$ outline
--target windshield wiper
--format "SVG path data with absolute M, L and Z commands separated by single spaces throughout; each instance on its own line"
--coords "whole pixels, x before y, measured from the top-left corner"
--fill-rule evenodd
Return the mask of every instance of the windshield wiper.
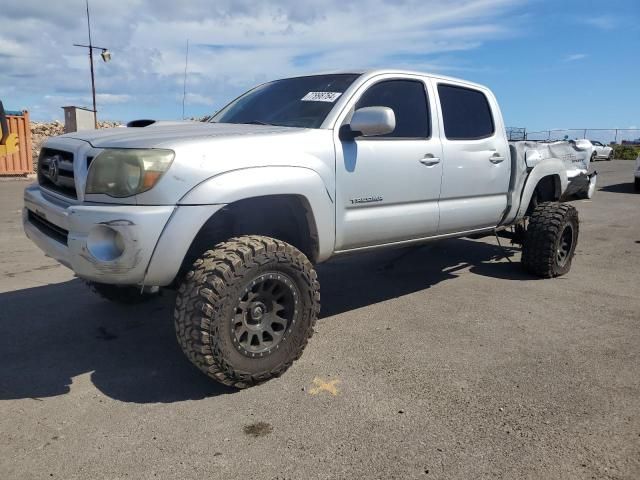
M 245 124 L 264 125 L 268 125 L 273 126 L 273 124 L 268 123 L 257 120 L 251 120 L 253 121 L 241 122 L 241 123 Z

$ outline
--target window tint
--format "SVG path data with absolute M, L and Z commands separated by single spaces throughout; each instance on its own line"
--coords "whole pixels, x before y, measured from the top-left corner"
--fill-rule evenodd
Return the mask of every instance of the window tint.
M 330 74 L 290 78 L 266 83 L 251 90 L 229 104 L 213 117 L 212 121 L 218 123 L 248 123 L 311 128 L 319 128 L 340 97 L 359 75 L 355 74 Z
M 356 109 L 365 107 L 382 106 L 391 108 L 394 112 L 396 119 L 396 127 L 393 132 L 378 137 L 407 138 L 426 138 L 430 136 L 430 121 L 424 84 L 418 81 L 404 80 L 392 80 L 378 83 L 370 87 L 362 96 L 356 105 Z
M 465 140 L 485 138 L 491 136 L 494 132 L 494 122 L 489 104 L 484 94 L 478 91 L 460 87 L 447 85 L 439 85 L 438 89 L 443 115 L 445 134 L 448 139 L 457 140 Z

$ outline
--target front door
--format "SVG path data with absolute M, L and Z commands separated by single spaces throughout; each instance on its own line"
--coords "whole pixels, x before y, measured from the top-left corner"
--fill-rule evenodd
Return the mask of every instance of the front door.
M 432 128 L 430 111 L 432 111 L 430 86 L 420 77 L 374 79 L 363 87 L 351 112 L 359 108 L 374 106 L 384 106 L 393 109 L 396 119 L 396 128 L 392 133 L 374 137 L 359 137 L 354 140 L 337 140 L 336 147 L 336 250 L 345 250 L 368 246 L 391 243 L 434 235 L 437 231 L 439 218 L 438 203 L 442 173 L 442 150 L 437 130 Z

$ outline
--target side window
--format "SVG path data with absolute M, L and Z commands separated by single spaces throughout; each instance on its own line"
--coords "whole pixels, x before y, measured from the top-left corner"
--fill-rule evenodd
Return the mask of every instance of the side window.
M 408 80 L 391 80 L 378 83 L 370 87 L 362 96 L 356 105 L 356 109 L 365 107 L 382 106 L 391 108 L 394 112 L 396 119 L 396 129 L 389 134 L 378 136 L 384 138 L 428 138 L 431 134 L 431 124 L 425 88 L 423 82 Z
M 485 95 L 479 91 L 451 85 L 439 84 L 438 89 L 443 116 L 443 120 L 446 138 L 452 140 L 470 140 L 486 138 L 494 134 L 495 128 L 490 106 Z

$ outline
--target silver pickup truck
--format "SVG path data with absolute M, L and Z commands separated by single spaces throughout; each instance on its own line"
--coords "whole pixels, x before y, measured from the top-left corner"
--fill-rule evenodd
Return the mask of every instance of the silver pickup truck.
M 569 272 L 580 226 L 575 208 L 562 201 L 568 186 L 566 162 L 572 163 L 581 153 L 569 143 L 508 142 L 498 103 L 489 88 L 462 80 L 414 72 L 382 70 L 365 72 L 325 74 L 283 79 L 260 85 L 232 101 L 207 122 L 134 122 L 130 128 L 72 133 L 48 140 L 38 160 L 38 182 L 25 190 L 23 219 L 26 235 L 47 254 L 74 271 L 98 293 L 113 301 L 136 302 L 150 298 L 160 288 L 177 288 L 174 316 L 178 341 L 188 358 L 209 377 L 231 386 L 247 387 L 281 375 L 303 352 L 320 310 L 320 287 L 314 265 L 341 254 L 413 244 L 444 238 L 507 233 L 522 246 L 522 264 L 531 274 L 552 278 Z

